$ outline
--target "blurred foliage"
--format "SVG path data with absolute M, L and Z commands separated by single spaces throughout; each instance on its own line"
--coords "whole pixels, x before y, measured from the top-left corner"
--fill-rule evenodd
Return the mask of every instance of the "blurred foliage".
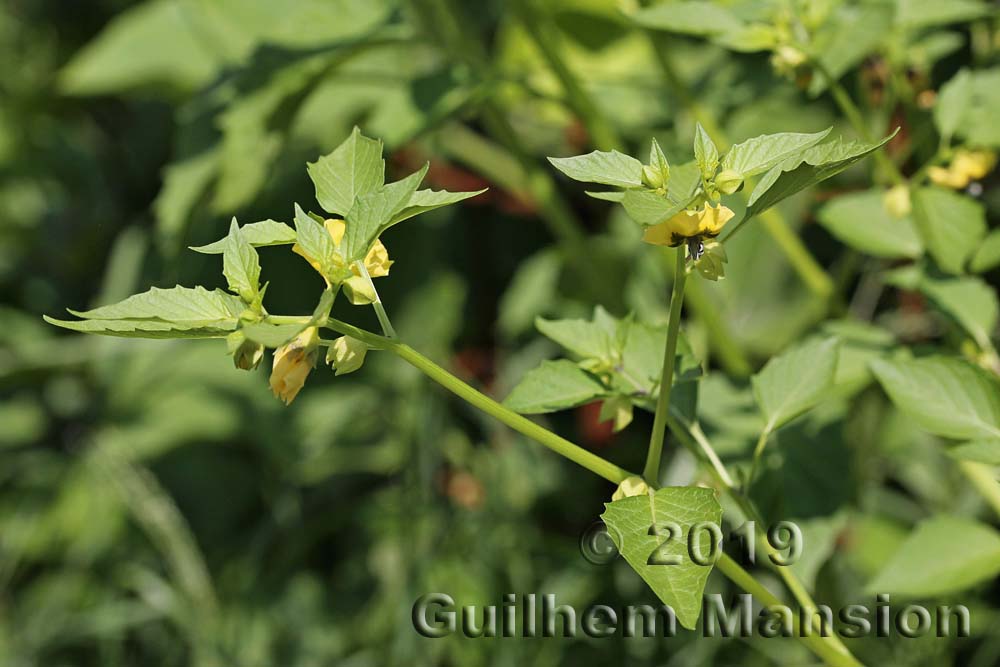
M 635 311 L 653 325 L 665 321 L 669 278 L 664 254 L 644 246 L 619 208 L 587 198 L 544 163 L 543 156 L 617 148 L 641 154 L 654 136 L 672 160 L 687 153 L 695 121 L 732 140 L 779 131 L 856 133 L 824 84 L 732 37 L 770 11 L 804 11 L 817 26 L 825 65 L 856 101 L 875 135 L 902 127 L 887 153 L 908 177 L 946 160 L 947 138 L 996 149 L 998 20 L 995 2 L 721 2 L 726 30 L 658 25 L 655 10 L 634 26 L 635 2 L 412 0 L 174 0 L 63 2 L 9 0 L 0 6 L 0 53 L 10 65 L 0 81 L 0 660 L 3 665 L 263 665 L 805 664 L 811 657 L 795 641 L 702 639 L 685 630 L 674 640 L 425 640 L 411 628 L 410 607 L 425 592 L 444 591 L 463 604 L 498 604 L 503 592 L 553 592 L 565 603 L 637 604 L 655 599 L 623 561 L 597 568 L 578 556 L 577 538 L 600 513 L 613 490 L 446 395 L 396 359 L 373 354 L 364 372 L 343 378 L 317 373 L 295 405 L 287 409 L 268 394 L 264 373 L 236 373 L 219 342 L 118 340 L 67 336 L 42 323 L 40 314 L 113 301 L 151 285 L 221 284 L 214 259 L 181 251 L 222 237 L 229 218 L 290 220 L 290 201 L 313 201 L 303 165 L 340 143 L 355 124 L 386 142 L 394 178 L 430 159 L 429 186 L 490 193 L 393 231 L 385 240 L 397 262 L 382 295 L 406 341 L 498 398 L 558 348 L 533 332 L 535 318 L 589 317 L 596 303 L 618 318 Z M 688 341 L 709 372 L 699 383 L 698 416 L 727 464 L 745 465 L 761 427 L 747 375 L 793 343 L 837 335 L 842 348 L 829 401 L 776 433 L 753 496 L 769 520 L 797 519 L 808 537 L 800 574 L 823 603 L 872 602 L 868 587 L 890 561 L 904 567 L 917 538 L 997 524 L 944 442 L 982 434 L 954 434 L 898 411 L 869 373 L 869 363 L 901 345 L 987 363 L 996 338 L 999 192 L 996 171 L 959 192 L 918 192 L 912 216 L 891 220 L 881 206 L 887 167 L 863 162 L 823 188 L 787 199 L 777 210 L 829 277 L 830 294 L 817 291 L 764 220 L 750 224 L 728 248 L 727 279 L 689 294 Z M 996 584 L 980 580 L 952 590 L 916 590 L 973 609 L 973 639 L 857 640 L 850 646 L 867 664 L 991 666 L 1000 659 Z M 629 428 L 614 435 L 593 404 L 546 418 L 554 429 L 630 469 L 640 469 L 651 418 L 638 412 Z M 319 281 L 304 262 L 262 248 L 274 301 L 289 312 L 310 312 Z M 665 480 L 678 485 L 699 480 L 691 457 L 669 445 Z M 956 384 L 908 400 L 933 405 Z M 994 442 L 964 455 L 989 463 Z M 731 590 L 713 573 L 709 591 Z

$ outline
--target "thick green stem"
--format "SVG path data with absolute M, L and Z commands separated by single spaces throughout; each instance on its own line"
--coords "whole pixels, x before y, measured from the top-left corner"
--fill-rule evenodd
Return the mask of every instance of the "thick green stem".
M 674 276 L 663 364 L 653 428 L 643 474 L 644 479 L 651 484 L 657 483 L 668 418 L 678 336 L 686 275 L 686 260 L 684 247 L 678 247 L 676 251 Z
M 828 665 L 832 667 L 863 667 L 849 652 L 844 652 L 831 641 L 833 635 L 826 637 L 810 632 L 803 632 L 797 617 L 793 612 L 792 617 L 793 634 Z M 756 598 L 767 607 L 785 607 L 781 600 L 774 595 L 742 568 L 724 552 L 716 563 L 718 570 L 742 589 Z

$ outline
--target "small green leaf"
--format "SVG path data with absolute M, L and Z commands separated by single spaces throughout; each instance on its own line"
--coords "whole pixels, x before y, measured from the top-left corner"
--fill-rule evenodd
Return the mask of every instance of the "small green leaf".
M 566 158 L 547 158 L 551 164 L 568 177 L 577 181 L 595 183 L 625 188 L 633 188 L 642 186 L 642 163 L 635 158 L 616 151 L 594 151 L 588 154 Z
M 982 273 L 993 269 L 1000 265 L 1000 229 L 993 229 L 982 241 L 972 257 L 969 265 L 971 270 L 977 273 Z
M 745 177 L 765 172 L 781 162 L 794 157 L 823 140 L 828 135 L 832 128 L 816 133 L 783 133 L 757 136 L 735 145 L 726 153 L 721 162 L 722 170 L 731 169 Z
M 896 407 L 922 428 L 936 435 L 958 439 L 986 439 L 1000 437 L 1000 388 L 995 377 L 964 360 L 944 357 L 931 357 L 914 360 L 874 360 L 871 365 L 873 372 Z
M 722 510 L 714 490 L 698 487 L 663 487 L 653 494 L 628 497 L 609 503 L 601 517 L 618 550 L 629 564 L 650 587 L 663 603 L 671 607 L 683 627 L 693 630 L 699 617 L 705 585 L 714 563 L 710 557 L 717 552 L 707 525 L 720 526 Z M 706 564 L 701 564 L 692 559 L 692 551 Z M 701 549 L 688 549 L 692 542 Z
M 278 325 L 267 322 L 245 324 L 241 329 L 247 339 L 254 342 L 259 343 L 269 348 L 277 348 L 292 340 L 308 326 L 307 324 L 284 324 Z
M 637 10 L 629 15 L 634 22 L 642 27 L 674 33 L 698 36 L 708 36 L 727 33 L 740 29 L 744 24 L 737 16 L 715 2 L 695 1 L 680 1 L 663 3 Z
M 528 372 L 505 400 L 504 405 L 510 409 L 523 414 L 535 414 L 552 412 L 580 405 L 608 395 L 607 391 L 599 381 L 569 360 L 544 361 L 539 367 Z
M 643 226 L 650 226 L 658 224 L 684 210 L 693 199 L 693 195 L 683 201 L 675 201 L 668 197 L 649 190 L 626 190 L 621 201 L 629 218 Z
M 355 127 L 350 136 L 332 152 L 313 163 L 307 164 L 308 173 L 315 186 L 317 200 L 325 211 L 345 217 L 353 206 L 356 198 L 374 191 L 384 184 L 384 162 L 382 158 L 382 143 L 362 135 L 359 128 Z
M 884 202 L 884 190 L 876 189 L 839 196 L 824 205 L 818 212 L 818 218 L 821 224 L 840 241 L 866 254 L 888 258 L 917 258 L 923 254 L 923 244 L 910 217 L 896 218 L 887 211 Z
M 694 148 L 695 161 L 699 167 L 703 177 L 708 178 L 712 176 L 719 164 L 719 153 L 717 147 L 699 122 L 695 127 Z
M 938 516 L 921 523 L 868 586 L 867 591 L 917 597 L 931 597 L 953 594 L 995 577 L 1000 571 L 1000 535 L 991 527 L 970 519 L 952 516 Z
M 332 237 L 325 227 L 308 214 L 296 203 L 294 220 L 296 228 L 297 243 L 303 252 L 318 263 L 320 267 L 320 273 L 329 280 L 333 279 L 337 268 L 342 262 L 337 251 L 337 248 Z
M 428 162 L 418 171 L 401 180 L 386 185 L 358 199 L 346 218 L 346 229 L 341 248 L 342 253 L 348 263 L 363 259 L 367 254 L 372 244 L 383 230 L 390 224 L 393 217 L 402 211 L 416 191 L 426 174 L 429 167 Z
M 754 397 L 766 422 L 764 431 L 771 432 L 805 412 L 817 404 L 824 394 L 833 384 L 837 366 L 839 342 L 834 338 L 809 341 L 799 345 L 771 359 L 752 379 Z
M 983 205 L 966 196 L 941 187 L 924 187 L 913 191 L 913 217 L 929 253 L 944 271 L 955 274 L 962 273 L 966 262 L 979 245 L 987 230 Z
M 468 192 L 456 192 L 425 190 L 416 190 L 404 208 L 393 216 L 389 223 L 383 226 L 383 230 L 388 227 L 425 212 L 460 202 L 486 192 L 486 188 L 480 190 Z
M 623 191 L 608 191 L 604 192 L 586 191 L 584 193 L 595 199 L 596 199 L 618 203 L 622 203 L 625 195 L 629 190 Z
M 230 290 L 238 295 L 249 304 L 257 300 L 259 293 L 260 264 L 256 250 L 245 240 L 234 216 L 231 222 L 230 232 L 226 239 L 226 247 L 223 254 L 223 273 L 227 280 Z
M 287 224 L 270 219 L 245 225 L 240 228 L 241 233 L 246 242 L 255 247 L 292 244 L 296 242 L 296 231 Z M 223 254 L 226 248 L 228 236 L 208 245 L 189 248 L 194 251 L 205 254 Z
M 777 165 L 767 172 L 758 183 L 751 196 L 745 219 L 757 215 L 788 197 L 804 189 L 838 174 L 884 145 L 895 136 L 897 131 L 874 144 L 854 142 L 845 142 L 839 139 L 811 147 L 804 152 Z
M 1000 466 L 1000 438 L 993 438 L 968 442 L 954 447 L 948 450 L 948 454 L 954 458 L 961 460 L 966 460 L 989 465 Z

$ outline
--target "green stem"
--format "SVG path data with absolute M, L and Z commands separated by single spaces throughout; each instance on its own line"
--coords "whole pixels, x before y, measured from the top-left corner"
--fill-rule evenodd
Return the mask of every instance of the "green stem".
M 344 322 L 331 318 L 327 324 L 328 328 L 361 340 L 373 348 L 390 351 L 406 361 L 433 380 L 473 406 L 504 424 L 607 480 L 616 484 L 633 475 L 628 471 L 590 452 L 511 410 L 467 384 L 406 344 L 363 330 Z
M 750 471 L 744 488 L 749 489 L 756 475 L 762 455 L 771 432 L 769 428 L 765 428 L 761 433 L 754 448 L 752 461 Z
M 396 338 L 396 333 L 393 327 L 386 311 L 383 305 L 367 268 L 362 260 L 357 260 L 355 264 L 362 276 L 367 282 L 375 297 L 375 299 L 372 305 L 378 319 L 383 332 L 386 337 L 392 338 Z
M 685 250 L 683 246 L 676 248 L 675 268 L 662 372 L 652 432 L 642 477 L 649 483 L 653 484 L 657 483 L 669 412 L 670 397 L 672 386 L 676 351 L 684 289 L 687 276 Z
M 861 667 L 861 663 L 856 660 L 850 653 L 840 650 L 831 640 L 834 636 L 826 637 L 811 632 L 807 634 L 803 633 L 797 616 L 793 612 L 792 617 L 793 635 L 799 639 L 829 666 L 834 667 Z M 763 586 L 726 554 L 722 553 L 715 565 L 724 575 L 745 591 L 756 598 L 767 607 L 785 607 L 781 600 Z

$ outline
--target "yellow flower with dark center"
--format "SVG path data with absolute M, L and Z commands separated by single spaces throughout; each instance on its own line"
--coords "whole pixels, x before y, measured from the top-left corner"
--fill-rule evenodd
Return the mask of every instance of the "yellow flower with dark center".
M 388 252 L 381 240 L 376 239 L 366 256 L 364 262 L 366 268 L 371 278 L 382 277 L 388 274 L 393 261 L 389 259 Z M 338 249 L 346 232 L 346 222 L 341 219 L 328 219 L 323 222 L 325 228 L 333 240 Z M 295 244 L 291 250 L 305 258 L 316 271 L 321 271 L 320 263 L 314 258 L 308 256 L 299 245 Z M 361 273 L 357 266 L 351 265 L 351 270 L 354 275 L 360 277 Z
M 320 340 L 318 327 L 312 326 L 304 330 L 290 342 L 275 350 L 272 371 L 269 382 L 273 394 L 287 405 L 293 401 L 303 386 L 310 372 L 316 365 Z
M 727 207 L 721 204 L 712 207 L 706 202 L 701 209 L 684 210 L 662 222 L 647 228 L 644 233 L 643 240 L 648 243 L 655 245 L 677 246 L 689 239 L 698 238 L 711 238 L 717 236 L 728 221 L 734 217 L 734 213 Z
M 958 150 L 947 167 L 933 166 L 928 169 L 928 177 L 935 184 L 954 189 L 962 189 L 968 186 L 970 182 L 981 179 L 987 175 L 996 165 L 997 157 L 994 152 L 983 150 Z

